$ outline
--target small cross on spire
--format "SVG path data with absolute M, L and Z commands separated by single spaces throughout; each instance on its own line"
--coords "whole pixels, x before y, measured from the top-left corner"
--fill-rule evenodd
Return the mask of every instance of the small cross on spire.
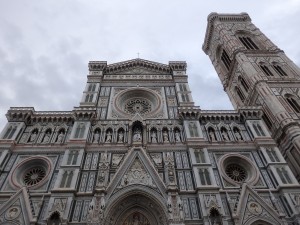
M 139 57 L 140 53 L 138 51 L 137 56 L 138 54 L 138 58 L 141 58 Z

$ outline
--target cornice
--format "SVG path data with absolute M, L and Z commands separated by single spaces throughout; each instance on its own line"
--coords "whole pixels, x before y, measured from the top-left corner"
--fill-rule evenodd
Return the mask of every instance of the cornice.
M 126 71 L 135 68 L 139 67 L 144 68 L 151 71 L 158 72 L 164 74 L 171 74 L 172 72 L 171 68 L 168 65 L 155 62 L 137 58 L 138 59 L 134 59 L 117 63 L 107 65 L 105 69 L 104 70 L 104 74 L 113 74 L 118 73 L 121 71 Z

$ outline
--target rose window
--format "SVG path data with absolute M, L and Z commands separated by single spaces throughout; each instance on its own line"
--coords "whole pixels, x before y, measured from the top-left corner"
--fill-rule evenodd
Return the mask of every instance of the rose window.
M 142 114 L 142 115 L 150 112 L 151 110 L 151 104 L 148 100 L 139 98 L 135 98 L 137 99 L 131 99 L 125 104 L 125 108 L 124 110 L 126 113 L 133 114 L 137 113 Z
M 25 185 L 30 186 L 37 184 L 45 177 L 46 173 L 45 169 L 41 167 L 36 167 L 28 170 L 24 175 L 24 176 L 23 180 Z
M 43 156 L 37 156 L 39 155 L 35 156 L 29 157 L 19 161 L 19 163 L 12 169 L 12 173 L 9 180 L 11 185 L 15 188 L 22 188 L 20 187 L 26 186 L 31 189 L 36 189 L 43 186 L 45 183 L 49 181 L 50 176 L 53 169 L 53 165 L 51 160 L 47 157 Z
M 242 182 L 246 180 L 247 176 L 247 172 L 244 168 L 237 164 L 230 164 L 226 167 L 225 171 L 228 177 L 229 177 L 233 180 L 237 182 Z

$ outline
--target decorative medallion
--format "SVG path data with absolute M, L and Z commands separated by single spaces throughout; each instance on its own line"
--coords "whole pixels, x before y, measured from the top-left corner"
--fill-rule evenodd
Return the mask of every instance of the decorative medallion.
M 6 211 L 5 218 L 7 220 L 13 220 L 17 218 L 20 214 L 21 213 L 21 209 L 19 207 L 15 206 L 14 206 L 10 208 Z

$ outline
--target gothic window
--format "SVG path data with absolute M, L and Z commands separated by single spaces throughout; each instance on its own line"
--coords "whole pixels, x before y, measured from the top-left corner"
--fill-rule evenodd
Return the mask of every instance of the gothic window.
M 295 112 L 300 113 L 300 107 L 298 103 L 298 102 L 293 95 L 286 94 L 285 97 L 290 106 L 292 107 Z
M 91 95 L 87 94 L 85 100 L 85 102 L 89 102 L 89 98 L 90 96 Z
M 283 184 L 291 184 L 292 182 L 292 181 L 289 175 L 287 170 L 285 168 L 281 167 L 282 168 L 276 168 L 276 170 Z
M 244 94 L 243 93 L 240 89 L 239 87 L 235 87 L 236 92 L 238 95 L 241 101 L 244 102 L 245 98 Z
M 211 181 L 209 172 L 207 168 L 199 168 L 199 173 L 201 185 L 211 185 Z
M 246 82 L 243 77 L 239 76 L 238 80 L 239 80 L 242 86 L 247 93 L 249 89 L 249 88 L 248 84 Z
M 266 151 L 272 163 L 273 162 L 279 162 L 280 161 L 277 155 L 275 150 L 269 149 L 266 150 Z
M 60 188 L 69 188 L 71 187 L 71 183 L 73 176 L 73 171 L 64 171 L 60 185 Z
M 70 151 L 69 155 L 68 156 L 67 165 L 76 165 L 78 157 L 78 151 Z
M 187 91 L 186 86 L 185 84 L 179 84 L 179 87 L 180 91 Z
M 189 102 L 189 98 L 188 94 L 181 94 L 182 100 L 184 102 Z
M 250 50 L 255 50 L 259 49 L 257 46 L 250 37 L 239 37 L 239 39 L 246 48 Z
M 93 100 L 93 96 L 95 95 L 91 94 L 90 94 L 88 102 L 92 102 Z
M 283 76 L 287 76 L 286 72 L 284 71 L 280 65 L 274 64 L 273 67 L 278 73 L 279 75 Z
M 268 66 L 264 65 L 260 65 L 260 67 L 266 76 L 274 76 L 272 72 L 270 70 Z
M 272 128 L 272 123 L 269 118 L 266 114 L 263 114 L 262 118 L 265 123 L 269 129 L 270 131 Z
M 221 59 L 223 63 L 227 69 L 228 70 L 230 69 L 231 61 L 231 60 L 228 55 L 226 51 L 224 50 L 223 50 L 221 55 Z
M 194 152 L 195 155 L 196 163 L 204 163 L 206 162 L 205 158 L 205 154 L 203 150 L 204 149 L 200 149 L 200 150 Z
M 93 91 L 94 92 L 96 88 L 96 84 L 89 84 L 88 90 L 89 92 Z
M 258 135 L 256 136 L 266 136 L 265 133 L 262 128 L 260 124 L 258 123 L 260 122 L 253 122 L 252 125 L 256 134 Z
M 192 137 L 198 137 L 199 136 L 197 126 L 194 122 L 190 122 L 188 126 L 189 126 L 189 130 L 191 138 Z
M 78 124 L 78 125 L 75 132 L 75 136 L 73 137 L 78 138 L 83 138 L 85 130 L 85 124 L 83 123 L 82 123 Z
M 10 125 L 3 137 L 3 139 L 11 139 L 15 132 L 17 128 L 18 127 L 14 125 Z

